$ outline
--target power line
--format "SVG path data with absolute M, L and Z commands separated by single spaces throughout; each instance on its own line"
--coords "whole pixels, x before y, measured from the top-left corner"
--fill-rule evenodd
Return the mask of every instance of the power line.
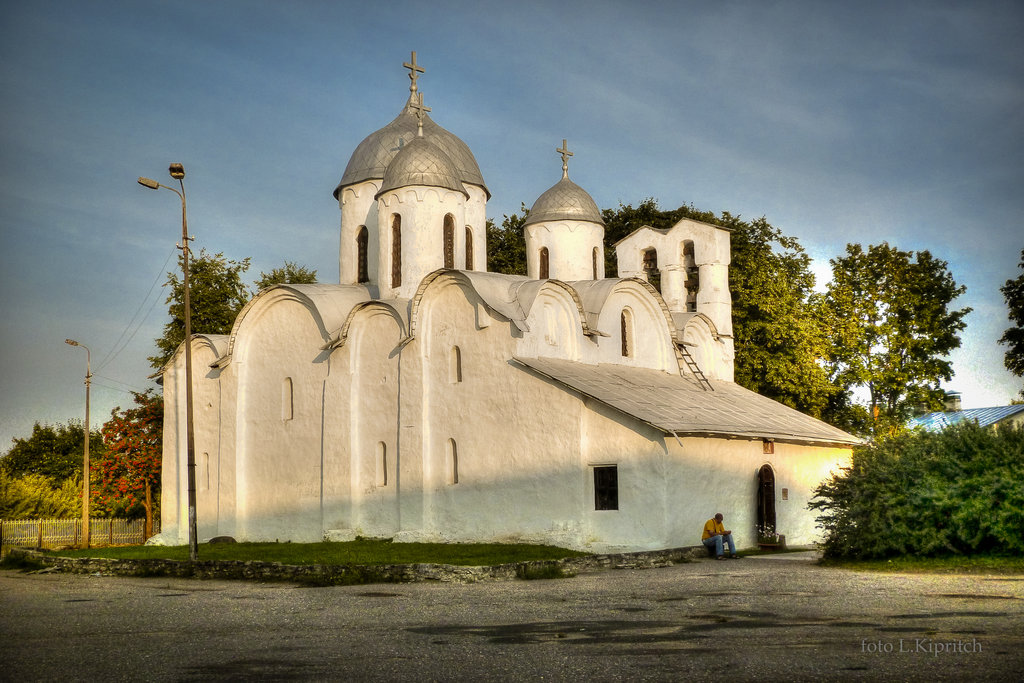
M 101 361 L 97 366 L 97 370 L 101 370 L 114 360 L 129 344 L 149 316 L 159 299 L 154 298 L 144 316 L 138 322 L 126 340 L 125 335 L 139 316 L 140 311 L 149 299 L 154 289 L 164 273 L 167 265 L 177 250 L 177 247 L 171 249 L 170 253 L 158 273 L 147 293 L 111 350 Z

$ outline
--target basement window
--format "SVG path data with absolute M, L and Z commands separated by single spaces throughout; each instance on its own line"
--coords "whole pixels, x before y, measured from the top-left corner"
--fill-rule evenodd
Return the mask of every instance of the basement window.
M 617 466 L 598 466 L 593 468 L 594 476 L 595 510 L 618 510 Z

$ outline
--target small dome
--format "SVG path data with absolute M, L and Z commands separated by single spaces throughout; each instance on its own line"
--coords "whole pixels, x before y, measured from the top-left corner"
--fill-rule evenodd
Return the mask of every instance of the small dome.
M 524 226 L 540 222 L 563 220 L 575 220 L 592 222 L 604 225 L 601 213 L 596 204 L 589 194 L 579 186 L 572 182 L 566 175 L 561 180 L 538 198 L 531 209 Z
M 468 198 L 468 194 L 460 179 L 456 166 L 452 159 L 436 145 L 424 137 L 415 137 L 412 141 L 404 145 L 391 161 L 384 173 L 382 186 L 376 198 L 388 191 L 413 185 L 445 188 L 462 193 Z
M 401 149 L 417 138 L 417 117 L 409 101 L 396 118 L 386 126 L 368 136 L 357 146 L 347 165 L 340 183 L 334 192 L 336 198 L 343 187 L 371 179 L 382 179 L 388 166 Z M 457 178 L 465 183 L 482 187 L 489 198 L 490 194 L 486 187 L 475 158 L 467 145 L 460 139 L 434 122 L 424 113 L 423 122 L 423 136 L 448 156 L 457 171 Z

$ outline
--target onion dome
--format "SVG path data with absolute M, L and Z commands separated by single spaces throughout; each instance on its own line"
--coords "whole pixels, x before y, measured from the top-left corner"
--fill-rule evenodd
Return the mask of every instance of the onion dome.
M 386 126 L 368 136 L 357 146 L 347 165 L 340 183 L 334 192 L 335 199 L 343 187 L 371 179 L 383 179 L 386 171 L 393 160 L 403 148 L 407 148 L 417 137 L 418 122 L 411 96 L 400 114 Z M 423 137 L 430 142 L 448 158 L 456 173 L 456 178 L 463 183 L 481 186 L 489 198 L 490 194 L 486 187 L 476 160 L 469 148 L 463 141 L 431 120 L 429 115 L 423 114 Z M 466 191 L 460 186 L 459 191 Z
M 414 185 L 445 188 L 462 193 L 468 198 L 468 193 L 463 185 L 455 163 L 444 151 L 425 137 L 414 137 L 410 143 L 404 145 L 391 161 L 384 172 L 382 187 L 375 197 L 379 197 L 387 191 Z
M 563 175 L 562 179 L 538 198 L 531 209 L 523 226 L 541 222 L 564 220 L 575 220 L 592 222 L 604 225 L 601 213 L 593 199 L 587 192 Z

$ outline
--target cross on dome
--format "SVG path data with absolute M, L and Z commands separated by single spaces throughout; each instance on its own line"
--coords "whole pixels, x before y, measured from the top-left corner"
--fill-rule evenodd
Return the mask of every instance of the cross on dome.
M 567 140 L 563 138 L 562 147 L 556 150 L 556 152 L 561 153 L 562 161 L 563 178 L 568 178 L 568 158 L 574 155 L 567 149 Z
M 415 94 L 418 90 L 416 81 L 419 73 L 425 73 L 424 68 L 416 64 L 416 51 L 411 51 L 411 62 L 404 62 L 403 65 L 404 68 L 410 69 L 409 77 L 411 81 L 410 91 L 413 95 L 412 100 L 415 101 Z
M 423 132 L 423 117 L 424 113 L 432 111 L 430 107 L 426 107 L 423 103 L 423 94 L 421 91 L 409 106 L 416 112 L 416 114 L 418 121 L 418 131 L 417 136 L 422 138 Z

